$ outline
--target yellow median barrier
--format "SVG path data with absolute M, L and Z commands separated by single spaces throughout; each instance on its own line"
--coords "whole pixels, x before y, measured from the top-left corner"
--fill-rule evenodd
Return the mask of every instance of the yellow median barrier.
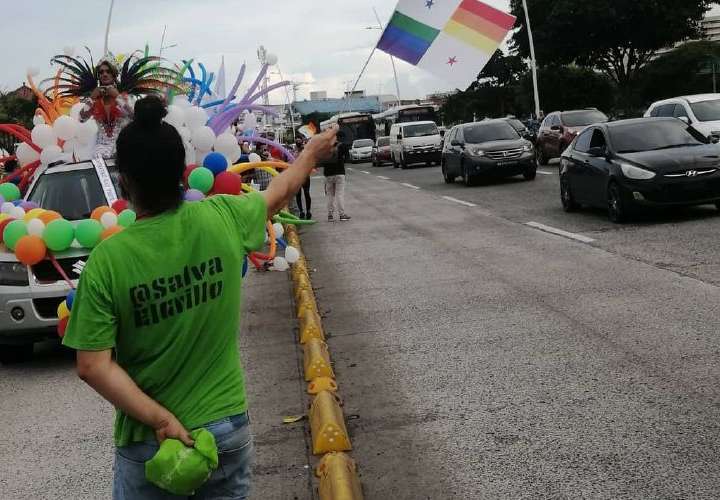
M 309 418 L 311 430 L 313 449 L 313 454 L 318 455 L 333 451 L 350 451 L 352 448 L 345 424 L 343 414 L 336 396 L 328 391 L 321 391 L 315 398 L 311 406 Z
M 355 461 L 346 454 L 341 452 L 332 452 L 324 456 L 321 460 L 316 469 L 316 475 L 320 478 L 319 493 L 320 500 L 362 500 L 363 496 L 360 482 L 357 476 L 357 467 Z
M 322 340 L 316 339 L 310 339 L 304 346 L 304 367 L 305 381 L 308 382 L 318 377 L 322 377 L 335 378 L 331 363 L 327 345 Z
M 301 273 L 295 281 L 295 298 L 299 300 L 302 291 L 307 291 L 312 292 L 312 285 L 310 280 L 306 273 Z
M 296 263 L 292 265 L 291 274 L 294 282 L 297 279 L 299 275 L 309 276 L 306 261 L 301 257 Z
M 305 310 L 299 321 L 300 344 L 306 344 L 311 339 L 325 340 L 324 331 L 323 331 L 321 319 L 317 311 Z
M 308 389 L 307 390 L 308 394 L 315 395 L 322 391 L 337 392 L 338 387 L 337 383 L 334 379 L 327 377 L 317 377 L 312 380 L 308 385 Z
M 318 312 L 317 305 L 315 299 L 314 293 L 310 290 L 301 290 L 297 297 L 297 318 L 300 319 L 306 311 L 311 311 Z

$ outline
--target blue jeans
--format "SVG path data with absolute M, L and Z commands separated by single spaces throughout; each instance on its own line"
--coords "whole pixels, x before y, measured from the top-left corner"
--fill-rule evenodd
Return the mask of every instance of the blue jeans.
M 215 436 L 219 459 L 219 466 L 204 485 L 190 498 L 200 500 L 241 500 L 249 497 L 252 464 L 254 451 L 248 416 L 244 414 L 222 419 L 203 426 Z M 151 459 L 159 449 L 158 443 L 153 441 L 136 443 L 116 449 L 113 500 L 166 500 L 183 498 L 168 493 L 147 481 L 145 477 L 145 462 Z

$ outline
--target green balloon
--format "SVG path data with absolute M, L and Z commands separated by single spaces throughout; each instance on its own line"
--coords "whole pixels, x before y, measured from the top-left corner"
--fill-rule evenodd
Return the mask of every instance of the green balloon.
M 80 245 L 85 248 L 94 248 L 100 241 L 103 230 L 102 224 L 96 220 L 92 219 L 87 219 L 79 222 L 75 229 L 75 237 Z
M 200 191 L 204 194 L 206 194 L 212 189 L 214 182 L 214 176 L 211 170 L 204 167 L 198 167 L 193 169 L 189 176 L 188 181 L 189 187 Z
M 127 227 L 133 224 L 136 220 L 136 214 L 133 210 L 129 209 L 124 209 L 118 216 L 118 224 L 124 227 Z
M 14 251 L 15 246 L 20 238 L 24 236 L 28 235 L 27 228 L 25 222 L 21 220 L 15 220 L 9 223 L 8 223 L 3 232 L 3 240 L 5 244 L 9 249 Z
M 0 186 L 0 194 L 7 202 L 11 202 L 16 200 L 20 198 L 21 194 L 18 186 L 12 183 L 2 183 Z
M 50 222 L 47 226 L 43 234 L 43 238 L 47 246 L 50 250 L 58 252 L 66 250 L 70 247 L 75 237 L 75 230 L 73 226 L 69 221 L 62 219 L 58 219 Z

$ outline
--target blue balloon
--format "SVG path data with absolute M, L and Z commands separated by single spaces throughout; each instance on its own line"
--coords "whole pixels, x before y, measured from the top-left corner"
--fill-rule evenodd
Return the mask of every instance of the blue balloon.
M 221 153 L 213 152 L 204 157 L 203 166 L 208 169 L 212 171 L 215 176 L 227 170 L 228 163 L 225 157 Z
M 19 177 L 15 177 L 11 179 L 10 178 L 10 182 L 14 184 L 19 185 L 21 181 L 21 178 Z
M 68 308 L 68 310 L 72 310 L 73 303 L 75 298 L 76 292 L 75 290 L 71 290 L 67 296 L 66 299 L 66 304 Z
M 15 207 L 19 206 L 25 201 L 22 199 L 17 199 L 19 200 L 15 200 L 12 202 Z
M 248 271 L 249 265 L 247 256 L 244 257 L 242 272 L 242 277 L 244 278 L 246 275 Z
M 283 249 L 287 248 L 288 245 L 287 244 L 284 239 L 280 238 L 276 238 L 276 241 L 279 246 Z

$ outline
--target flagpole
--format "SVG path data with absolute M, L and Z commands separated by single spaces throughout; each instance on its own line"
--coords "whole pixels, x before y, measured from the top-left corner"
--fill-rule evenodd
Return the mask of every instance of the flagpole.
M 523 0 L 523 7 L 525 12 L 526 24 L 528 33 L 531 59 L 531 66 L 533 81 L 535 108 L 535 119 L 539 121 L 541 108 L 540 103 L 538 82 L 537 73 L 537 65 L 533 38 L 529 14 L 527 4 L 527 0 Z
M 390 55 L 390 58 L 393 70 L 396 89 L 397 99 L 398 107 L 401 103 L 401 99 L 399 83 L 397 73 L 394 56 Z M 385 28 L 379 16 L 375 7 L 373 5 L 373 11 L 374 13 L 381 31 L 384 31 Z
M 114 0 L 111 0 L 110 5 L 107 21 L 105 36 L 104 47 L 103 57 L 108 54 L 109 38 L 109 34 L 111 22 L 113 8 L 114 4 Z

